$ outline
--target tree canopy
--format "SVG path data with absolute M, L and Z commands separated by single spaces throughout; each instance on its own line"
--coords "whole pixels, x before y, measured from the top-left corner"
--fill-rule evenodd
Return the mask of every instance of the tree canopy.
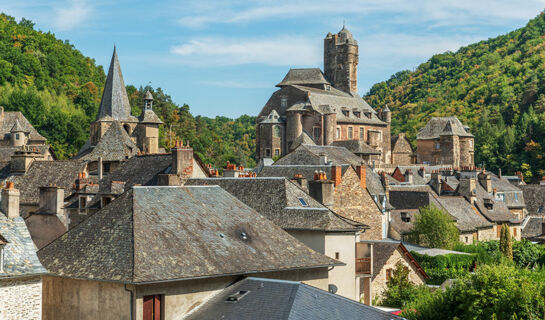
M 459 242 L 459 234 L 452 217 L 445 212 L 433 206 L 428 206 L 420 208 L 420 213 L 416 216 L 413 228 L 410 235 L 411 241 L 424 246 L 435 248 L 451 249 Z

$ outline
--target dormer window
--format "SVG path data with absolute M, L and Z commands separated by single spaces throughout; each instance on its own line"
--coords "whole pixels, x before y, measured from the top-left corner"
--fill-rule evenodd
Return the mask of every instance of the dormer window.
M 298 197 L 298 199 L 302 206 L 307 207 L 309 206 L 305 199 L 301 197 Z
M 346 117 L 349 117 L 349 111 L 347 110 L 342 110 L 342 114 Z
M 410 222 L 411 219 L 408 213 L 409 212 L 401 212 L 400 215 L 402 221 L 407 223 Z
M 484 199 L 484 204 L 486 209 L 489 210 L 493 210 L 493 201 L 490 199 Z
M 369 112 L 365 112 L 365 116 L 369 119 L 371 119 L 372 114 Z
M 287 108 L 287 97 L 281 97 L 280 101 L 281 103 L 281 108 L 283 109 Z
M 354 116 L 356 116 L 358 118 L 362 117 L 361 116 L 361 112 L 357 111 L 355 111 L 353 112 Z

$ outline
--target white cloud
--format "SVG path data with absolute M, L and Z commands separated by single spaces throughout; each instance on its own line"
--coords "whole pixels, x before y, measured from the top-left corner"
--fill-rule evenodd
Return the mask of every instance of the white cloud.
M 184 44 L 172 47 L 171 52 L 184 58 L 182 62 L 186 64 L 204 66 L 258 64 L 274 66 L 281 66 L 316 65 L 320 63 L 322 58 L 321 53 L 322 49 L 320 43 L 303 37 L 280 37 L 268 39 L 212 38 L 193 39 Z
M 69 30 L 83 24 L 89 17 L 92 11 L 91 6 L 84 0 L 67 0 L 66 6 L 54 8 L 55 13 L 54 22 L 56 29 L 63 31 Z

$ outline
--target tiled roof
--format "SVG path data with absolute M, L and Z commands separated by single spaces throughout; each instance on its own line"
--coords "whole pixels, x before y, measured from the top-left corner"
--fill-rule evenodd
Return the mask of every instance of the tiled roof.
M 448 213 L 456 219 L 456 225 L 460 231 L 465 232 L 475 231 L 481 228 L 488 228 L 492 227 L 492 224 L 485 220 L 465 198 L 456 196 L 439 196 L 437 199 L 447 213 Z
M 522 190 L 524 197 L 525 202 L 528 213 L 532 215 L 545 215 L 545 185 L 533 184 L 528 184 L 526 185 L 519 185 L 518 187 Z
M 37 274 L 43 274 L 47 272 L 40 263 L 36 254 L 37 250 L 28 231 L 23 218 L 19 217 L 9 219 L 0 211 L 0 234 L 7 242 L 4 247 L 4 266 L 3 271 L 0 275 L 0 278 L 21 276 Z
M 119 61 L 117 55 L 115 46 L 114 49 L 108 73 L 106 80 L 102 97 L 98 113 L 96 119 L 99 120 L 108 117 L 108 119 L 119 120 L 125 120 L 129 118 L 131 109 L 124 82 Z
M 270 165 L 268 166 L 264 166 L 257 176 L 262 177 L 284 177 L 287 179 L 291 179 L 297 174 L 302 174 L 304 178 L 308 181 L 312 181 L 314 178 L 314 171 L 323 171 L 327 174 L 328 178 L 331 178 L 332 165 Z M 349 165 L 341 165 L 343 175 L 349 167 Z
M 99 157 L 102 157 L 103 161 L 123 161 L 137 154 L 138 148 L 118 121 L 113 121 L 109 128 L 100 139 L 96 146 L 92 147 L 88 144 L 83 147 L 75 158 L 77 159 L 93 161 L 97 161 Z
M 335 231 L 355 231 L 365 228 L 361 224 L 339 216 L 315 200 L 296 185 L 284 178 L 221 178 L 189 179 L 185 185 L 218 185 L 247 205 L 282 228 L 288 230 L 312 230 Z M 302 204 L 299 198 L 305 200 L 307 207 Z
M 43 265 L 51 272 L 59 276 L 75 278 L 114 281 L 129 283 L 143 283 L 217 276 L 313 268 L 338 265 L 337 261 L 313 251 L 219 187 L 135 187 L 42 249 L 38 253 Z
M 388 320 L 401 320 L 401 318 L 385 311 L 339 296 L 299 282 L 272 279 L 252 278 L 246 278 L 225 289 L 214 296 L 189 314 L 186 319 L 191 320 L 214 320 L 221 319 L 228 320 L 251 319 L 284 320 L 320 320 L 343 319 Z M 241 292 L 247 293 L 236 302 L 226 302 L 228 298 Z
M 295 138 L 290 147 L 291 150 L 293 150 L 297 148 L 302 145 L 315 145 L 315 143 L 306 131 L 304 131 L 296 138 Z
M 491 222 L 496 223 L 510 222 L 513 223 L 520 223 L 520 220 L 513 214 L 509 210 L 507 206 L 503 201 L 499 200 L 492 199 L 493 197 L 491 194 L 487 193 L 485 189 L 477 182 L 476 194 L 476 198 L 475 207 L 482 213 L 485 218 Z M 485 203 L 485 199 L 490 199 L 493 203 L 493 209 L 490 210 L 486 208 Z
M 459 121 L 457 117 L 432 117 L 429 121 L 424 128 L 421 129 L 417 135 L 417 139 L 436 139 L 443 135 L 456 135 L 462 137 L 472 137 L 474 136 L 465 129 L 463 124 Z
M 304 68 L 302 69 L 290 69 L 284 78 L 280 83 L 275 86 L 280 87 L 288 85 L 309 85 L 326 84 L 330 84 L 325 78 L 322 72 L 319 68 Z
M 542 230 L 543 225 L 545 222 L 545 216 L 529 216 L 525 222 L 524 226 L 522 229 L 522 237 L 525 238 L 530 238 L 542 235 L 542 233 L 543 235 L 545 230 Z
M 345 148 L 344 147 L 326 146 L 321 146 L 304 144 L 275 162 L 275 165 L 320 165 L 320 155 L 325 155 L 328 162 L 332 162 L 333 165 L 343 165 L 347 164 L 357 166 L 364 162 L 363 160 Z
M 382 153 L 368 145 L 364 142 L 358 139 L 354 140 L 342 140 L 334 141 L 330 146 L 343 147 L 347 149 L 351 152 L 355 154 L 375 155 L 379 155 Z
M 36 130 L 24 116 L 21 112 L 15 111 L 12 112 L 8 111 L 0 112 L 0 141 L 9 139 L 11 130 L 15 126 L 16 122 L 19 122 L 19 128 L 23 131 L 29 133 L 29 141 L 45 141 L 46 139 L 36 131 Z
M 34 161 L 30 166 L 25 174 L 20 176 L 12 176 L 7 179 L 15 182 L 15 187 L 20 190 L 20 199 L 21 203 L 32 204 L 37 204 L 39 201 L 39 187 L 46 186 L 53 184 L 63 189 L 67 197 L 72 191 L 73 185 L 77 178 L 79 173 L 84 171 L 88 162 L 77 160 L 63 160 L 61 161 Z

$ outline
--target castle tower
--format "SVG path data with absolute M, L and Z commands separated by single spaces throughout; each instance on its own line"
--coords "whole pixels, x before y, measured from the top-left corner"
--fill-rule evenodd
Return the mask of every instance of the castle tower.
M 153 97 L 150 91 L 147 90 L 143 99 L 143 110 L 138 123 L 136 130 L 137 145 L 142 152 L 148 154 L 159 153 L 159 125 L 163 123 L 155 113 L 152 108 L 153 106 Z
M 26 138 L 25 131 L 23 127 L 20 123 L 18 119 L 16 119 L 14 124 L 10 131 L 11 141 L 11 145 L 14 146 L 18 147 L 23 146 L 26 144 Z
M 358 54 L 358 46 L 357 41 L 353 39 L 351 32 L 343 26 L 340 33 L 333 35 L 329 32 L 324 40 L 324 71 L 326 79 L 332 83 L 335 88 L 350 93 L 357 93 L 357 76 Z

